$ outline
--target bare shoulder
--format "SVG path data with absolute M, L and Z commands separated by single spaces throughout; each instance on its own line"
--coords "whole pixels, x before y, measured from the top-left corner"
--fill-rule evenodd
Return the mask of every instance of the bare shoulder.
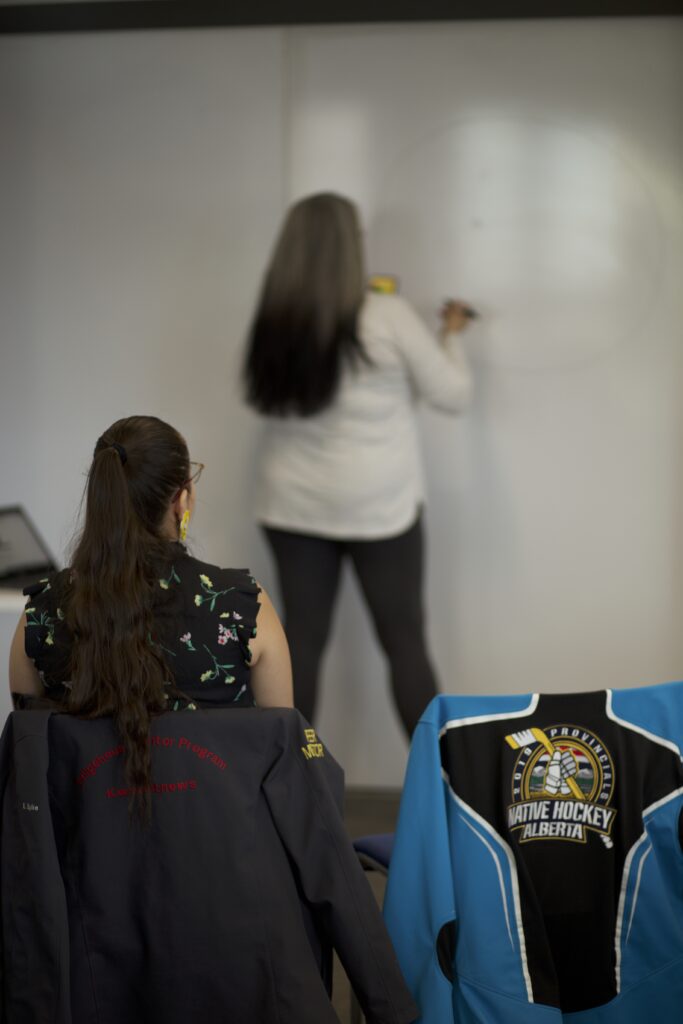
M 251 684 L 257 704 L 263 706 L 293 707 L 293 697 L 291 663 L 287 640 L 277 612 L 265 588 L 260 588 L 258 597 L 259 607 L 256 624 L 256 633 L 250 644 L 251 658 L 250 665 L 252 669 Z
M 34 664 L 25 651 L 26 614 L 22 614 L 16 628 L 10 649 L 9 670 L 9 687 L 11 693 L 15 693 L 38 696 L 42 695 L 44 691 L 40 676 Z
M 252 657 L 251 664 L 255 664 L 271 640 L 274 634 L 283 629 L 277 612 L 267 591 L 256 580 L 256 586 L 258 587 L 257 600 L 258 606 L 255 635 L 250 644 Z

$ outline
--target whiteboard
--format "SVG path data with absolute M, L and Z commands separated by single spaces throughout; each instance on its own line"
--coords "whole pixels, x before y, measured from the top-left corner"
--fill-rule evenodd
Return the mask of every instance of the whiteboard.
M 681 426 L 676 384 L 681 374 L 683 157 L 680 108 L 683 37 L 681 21 L 656 19 L 403 26 L 301 31 L 293 42 L 292 123 L 288 186 L 292 198 L 330 187 L 357 199 L 362 209 L 370 272 L 398 275 L 403 293 L 435 327 L 435 311 L 446 296 L 465 297 L 483 314 L 467 336 L 477 384 L 473 408 L 458 420 L 426 413 L 420 418 L 428 476 L 428 599 L 432 648 L 446 692 L 557 691 L 643 684 L 678 677 L 682 670 L 681 589 L 672 566 L 680 562 Z M 362 781 L 399 779 L 404 747 L 387 694 L 386 678 L 357 589 L 348 578 L 321 712 L 321 728 Z
M 23 503 L 51 547 L 65 557 L 92 448 L 100 431 L 118 416 L 147 411 L 170 420 L 186 434 L 193 457 L 206 463 L 190 537 L 197 555 L 218 563 L 249 566 L 279 602 L 272 564 L 251 515 L 251 487 L 260 426 L 241 402 L 238 375 L 245 333 L 279 219 L 290 201 L 317 189 L 338 189 L 359 201 L 371 271 L 397 274 L 404 293 L 430 322 L 445 295 L 461 294 L 483 313 L 467 340 L 477 381 L 473 408 L 459 420 L 423 412 L 420 424 L 428 479 L 426 592 L 431 645 L 443 688 L 450 692 L 549 691 L 656 682 L 681 676 L 683 595 L 680 527 L 683 498 L 680 401 L 683 255 L 682 136 L 683 36 L 681 20 L 652 18 L 91 34 L 0 38 L 0 138 L 5 139 L 0 167 L 0 504 Z M 325 666 L 319 730 L 355 785 L 400 785 L 407 748 L 388 698 L 386 672 L 359 594 L 347 575 Z

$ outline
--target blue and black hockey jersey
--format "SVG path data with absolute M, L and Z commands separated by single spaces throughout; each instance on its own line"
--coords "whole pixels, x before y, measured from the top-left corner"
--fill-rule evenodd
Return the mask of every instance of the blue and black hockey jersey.
M 385 903 L 385 916 L 404 975 L 421 1010 L 422 1024 L 641 1024 L 651 1019 L 660 1024 L 682 1024 L 683 1014 L 683 682 L 651 687 L 575 694 L 476 697 L 440 696 L 429 705 L 413 737 Z

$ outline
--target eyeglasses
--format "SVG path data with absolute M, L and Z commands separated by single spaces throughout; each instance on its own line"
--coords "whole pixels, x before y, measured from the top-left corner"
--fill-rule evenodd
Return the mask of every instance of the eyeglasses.
M 190 465 L 191 474 L 188 479 L 187 483 L 197 484 L 205 467 L 205 464 L 201 462 L 190 461 L 189 465 Z
M 189 464 L 191 475 L 185 480 L 183 484 L 174 495 L 172 500 L 176 501 L 182 492 L 191 484 L 196 485 L 206 464 L 200 462 L 190 461 Z

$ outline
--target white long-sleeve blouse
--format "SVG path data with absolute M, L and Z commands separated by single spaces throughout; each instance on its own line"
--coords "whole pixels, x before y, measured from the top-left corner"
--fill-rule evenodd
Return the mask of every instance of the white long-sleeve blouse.
M 320 536 L 353 539 L 377 539 L 397 535 L 410 527 L 424 498 L 424 481 L 415 414 L 416 401 L 421 399 L 433 407 L 454 414 L 466 407 L 473 386 L 469 365 L 458 334 L 449 334 L 441 345 L 405 299 L 395 295 L 368 293 L 359 314 L 359 335 L 370 360 L 344 369 L 339 391 L 330 407 L 311 417 L 267 417 L 258 472 L 255 513 L 258 521 L 267 526 Z

